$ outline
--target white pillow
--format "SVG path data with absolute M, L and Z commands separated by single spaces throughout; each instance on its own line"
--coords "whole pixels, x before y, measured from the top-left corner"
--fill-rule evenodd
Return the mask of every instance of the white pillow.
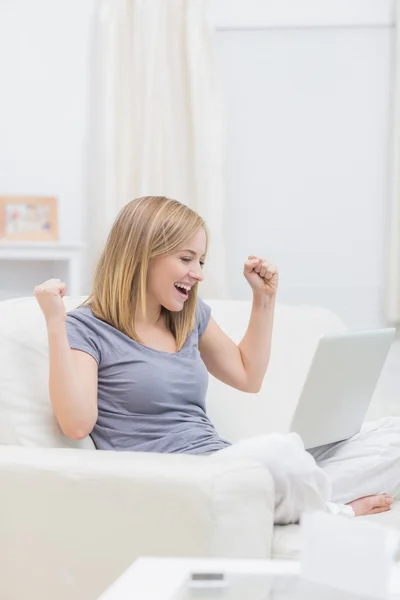
M 90 437 L 77 441 L 68 438 L 62 433 L 54 416 L 50 401 L 48 389 L 48 345 L 45 321 L 42 313 L 34 297 L 0 301 L 0 444 L 39 447 L 67 447 L 93 449 L 94 445 Z M 67 310 L 73 309 L 83 301 L 83 297 L 68 297 L 63 300 Z

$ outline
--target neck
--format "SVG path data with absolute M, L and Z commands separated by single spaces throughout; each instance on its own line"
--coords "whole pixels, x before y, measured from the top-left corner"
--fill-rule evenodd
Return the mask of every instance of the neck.
M 140 307 L 138 307 L 137 312 L 135 316 L 135 322 L 137 326 L 143 327 L 154 326 L 159 324 L 161 317 L 162 309 L 161 305 L 154 304 L 148 301 L 146 303 L 146 313 L 144 316 Z

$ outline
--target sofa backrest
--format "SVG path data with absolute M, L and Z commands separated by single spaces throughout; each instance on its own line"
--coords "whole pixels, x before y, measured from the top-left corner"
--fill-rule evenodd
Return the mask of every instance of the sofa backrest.
M 80 441 L 70 439 L 63 435 L 53 414 L 48 391 L 48 349 L 47 332 L 44 317 L 34 297 L 30 297 L 0 302 L 0 444 L 6 444 L 41 447 L 54 447 L 95 448 L 90 437 Z M 65 305 L 68 311 L 79 305 L 84 298 L 64 298 Z
M 210 381 L 207 400 L 208 413 L 221 435 L 226 437 L 231 441 L 264 433 L 288 431 L 299 396 L 319 340 L 324 333 L 344 331 L 346 329 L 342 321 L 330 311 L 314 306 L 292 306 L 277 303 L 274 322 L 270 363 L 260 392 L 256 394 L 247 394 L 229 387 L 210 376 Z M 251 302 L 214 300 L 209 302 L 212 307 L 212 314 L 219 325 L 238 344 L 246 331 L 251 309 Z
M 237 391 L 211 377 L 207 399 L 208 412 L 220 433 L 233 442 L 242 437 L 270 431 L 283 431 L 287 428 L 319 338 L 325 331 L 339 331 L 345 328 L 337 317 L 328 311 L 313 307 L 291 307 L 278 304 L 275 319 L 271 361 L 262 389 L 258 394 L 252 395 Z M 45 321 L 36 300 L 31 297 L 0 302 L 0 444 L 46 447 L 72 447 L 92 449 L 93 443 L 89 437 L 80 441 L 71 440 L 63 435 L 54 417 L 48 393 L 48 347 Z M 206 300 L 211 306 L 213 316 L 225 332 L 236 342 L 240 341 L 247 327 L 251 304 L 245 301 Z M 84 298 L 68 297 L 63 300 L 68 311 L 80 304 Z

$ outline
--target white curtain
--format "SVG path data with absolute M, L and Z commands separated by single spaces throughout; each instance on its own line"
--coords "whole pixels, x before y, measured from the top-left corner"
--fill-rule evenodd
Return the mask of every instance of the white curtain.
M 396 8 L 394 55 L 394 86 L 392 136 L 392 180 L 390 200 L 389 229 L 389 261 L 387 295 L 387 318 L 390 323 L 400 324 L 400 0 L 395 0 Z
M 207 0 L 100 0 L 96 9 L 91 71 L 90 102 L 89 161 L 87 230 L 89 243 L 88 262 L 90 275 L 111 224 L 120 208 L 130 200 L 143 195 L 165 195 L 183 202 L 198 212 L 207 222 L 210 232 L 210 250 L 206 267 L 206 276 L 201 292 L 204 297 L 224 297 L 228 295 L 225 260 L 224 233 L 224 144 L 222 99 L 213 28 L 207 15 Z

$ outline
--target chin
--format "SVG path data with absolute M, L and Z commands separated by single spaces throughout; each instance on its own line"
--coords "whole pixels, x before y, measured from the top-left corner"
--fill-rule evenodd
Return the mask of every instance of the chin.
M 168 301 L 162 302 L 162 306 L 167 310 L 171 312 L 179 312 L 183 310 L 184 306 L 184 302 L 182 302 L 170 300 L 171 301 Z

